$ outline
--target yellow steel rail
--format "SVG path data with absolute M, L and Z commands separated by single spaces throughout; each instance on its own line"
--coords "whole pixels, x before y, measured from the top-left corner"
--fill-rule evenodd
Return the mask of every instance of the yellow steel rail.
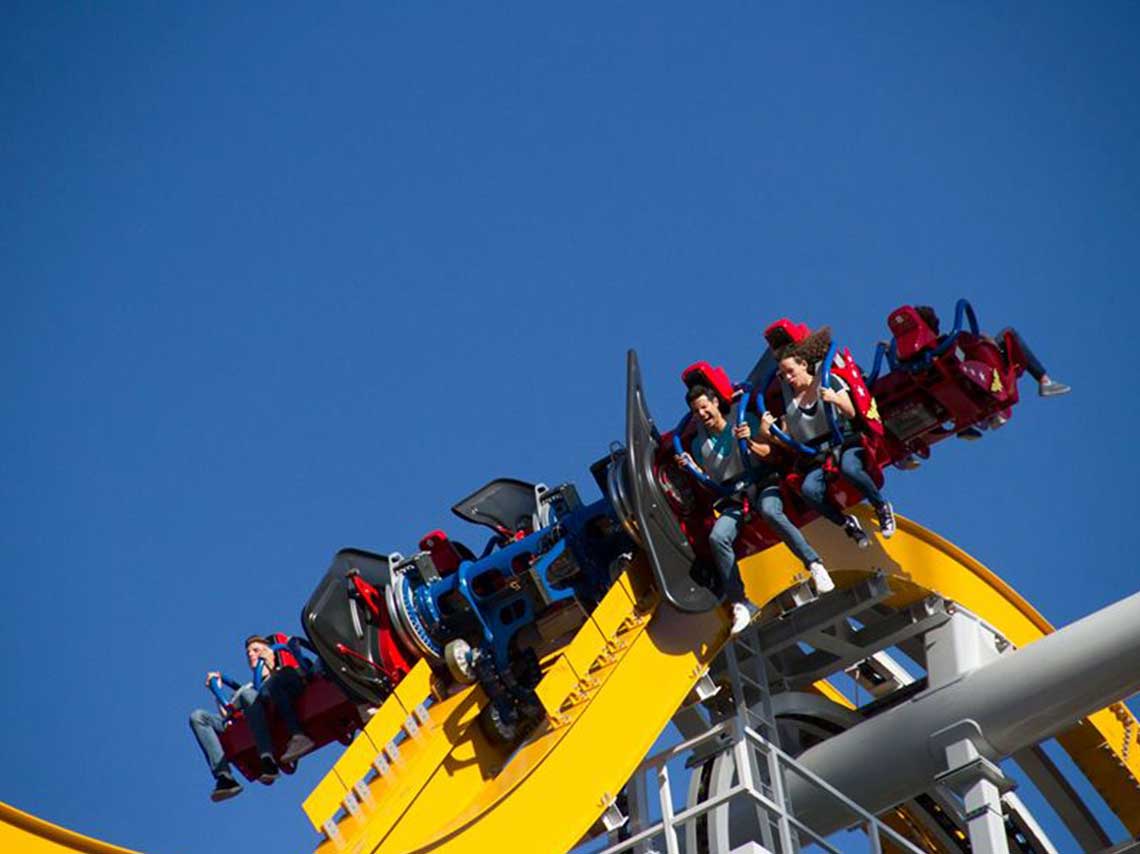
M 0 801 L 0 850 L 9 854 L 136 854 L 131 850 L 99 841 L 51 823 L 4 803 Z
M 431 757 L 402 785 L 403 768 L 372 781 L 358 813 L 339 822 L 337 834 L 320 845 L 319 853 L 388 854 L 392 852 L 554 852 L 568 850 L 596 823 L 720 649 L 727 635 L 724 614 L 683 614 L 669 607 L 653 607 L 647 569 L 639 560 L 624 575 L 569 646 L 548 665 L 539 693 L 548 711 L 547 721 L 513 756 L 486 742 L 473 718 L 481 702 L 472 698 L 478 689 L 469 689 L 431 708 L 431 724 L 420 737 L 434 745 Z M 909 520 L 900 518 L 898 534 L 890 541 L 874 540 L 871 548 L 859 552 L 828 522 L 814 522 L 805 532 L 824 557 L 839 586 L 850 585 L 878 570 L 889 576 L 893 593 L 886 604 L 899 608 L 936 593 L 967 608 L 1020 648 L 1052 631 L 1052 627 L 1008 585 L 960 549 Z M 1140 756 L 1135 720 L 1123 703 L 1094 714 L 1057 738 L 1132 834 L 1140 833 Z M 744 560 L 741 569 L 751 600 L 766 603 L 805 576 L 798 562 L 781 546 Z M 386 737 L 369 725 L 364 755 L 382 746 Z M 341 780 L 344 792 L 353 782 Z

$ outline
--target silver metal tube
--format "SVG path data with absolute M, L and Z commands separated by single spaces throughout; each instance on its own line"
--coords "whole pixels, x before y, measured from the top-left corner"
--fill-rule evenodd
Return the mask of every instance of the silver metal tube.
M 1084 618 L 1020 650 L 1014 651 L 945 685 L 926 692 L 804 752 L 798 761 L 841 791 L 850 793 L 868 812 L 879 813 L 928 789 L 936 775 L 947 770 L 944 747 L 968 735 L 980 754 L 995 762 L 1064 730 L 1080 718 L 1140 691 L 1140 592 Z M 795 775 L 788 776 L 788 795 L 798 818 L 825 836 L 850 822 L 850 813 Z

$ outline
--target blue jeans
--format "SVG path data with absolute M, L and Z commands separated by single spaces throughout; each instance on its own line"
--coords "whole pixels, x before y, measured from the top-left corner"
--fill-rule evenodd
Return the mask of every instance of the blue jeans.
M 876 509 L 881 508 L 886 502 L 864 467 L 864 451 L 862 446 L 844 449 L 840 458 L 840 471 Z M 827 485 L 822 467 L 811 470 L 804 476 L 801 489 L 802 495 L 809 504 L 823 516 L 841 527 L 845 524 L 845 515 L 826 499 Z
M 820 560 L 819 556 L 806 540 L 801 532 L 785 515 L 783 503 L 778 485 L 771 485 L 761 490 L 759 496 L 760 512 L 763 519 L 785 544 L 794 555 L 806 566 Z
M 744 602 L 746 598 L 734 551 L 734 543 L 738 535 L 744 509 L 740 507 L 729 507 L 717 518 L 709 537 L 709 542 L 717 574 L 727 601 L 731 603 Z
M 290 735 L 297 735 L 303 732 L 296 715 L 294 701 L 304 692 L 304 681 L 296 669 L 291 667 L 283 667 L 272 674 L 261 686 L 257 694 L 256 701 L 244 712 L 249 724 L 260 754 L 271 758 L 274 756 L 273 745 L 266 715 L 266 707 L 271 702 L 279 716 L 286 726 Z
M 233 776 L 220 742 L 219 735 L 224 730 L 226 719 L 219 714 L 200 709 L 192 711 L 189 720 L 190 726 L 204 755 L 211 772 L 216 778 L 222 775 Z M 232 703 L 237 709 L 247 712 L 255 703 L 257 696 L 251 685 L 245 685 L 234 694 Z

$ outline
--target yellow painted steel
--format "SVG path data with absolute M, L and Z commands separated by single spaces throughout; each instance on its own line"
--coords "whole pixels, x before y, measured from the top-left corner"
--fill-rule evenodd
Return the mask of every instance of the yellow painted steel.
M 399 690 L 391 694 L 326 776 L 302 803 L 302 807 L 314 828 L 320 831 L 325 822 L 333 818 L 341 808 L 353 786 L 369 774 L 373 761 L 381 751 L 390 751 L 392 761 L 399 755 L 398 747 L 388 747 L 400 733 L 413 709 L 427 697 L 431 679 L 431 671 L 426 661 L 420 660 L 402 682 Z
M 480 704 L 467 699 L 478 689 L 469 689 L 432 708 L 432 757 L 401 785 L 402 772 L 370 784 L 375 803 L 358 818 L 340 822 L 341 838 L 322 843 L 319 854 L 347 851 L 374 854 L 414 852 L 555 852 L 569 850 L 595 823 L 655 741 L 727 637 L 726 620 L 721 612 L 685 615 L 667 606 L 652 607 L 647 567 L 639 559 L 621 579 L 623 600 L 612 591 L 547 672 L 551 684 L 539 690 L 549 714 L 546 723 L 512 756 L 487 742 L 474 719 Z M 870 549 L 857 551 L 836 527 L 820 520 L 805 530 L 842 588 L 880 571 L 889 576 L 893 593 L 886 604 L 900 608 L 936 593 L 976 614 L 1019 648 L 1052 631 L 1051 626 L 1008 585 L 960 549 L 909 520 L 899 518 L 899 530 L 890 542 L 875 538 Z M 1132 833 L 1140 833 L 1140 750 L 1135 719 L 1121 703 L 1080 722 L 1057 738 Z M 742 561 L 741 570 L 751 600 L 766 603 L 803 577 L 802 567 L 782 545 Z M 570 691 L 555 713 L 558 695 Z M 579 680 L 571 687 L 570 671 Z
M 136 854 L 136 852 L 91 838 L 51 823 L 4 803 L 0 801 L 0 850 L 8 854 Z

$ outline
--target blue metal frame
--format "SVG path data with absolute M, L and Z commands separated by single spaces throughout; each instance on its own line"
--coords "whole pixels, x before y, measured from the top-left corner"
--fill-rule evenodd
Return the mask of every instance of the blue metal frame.
M 868 390 L 873 386 L 879 377 L 884 357 L 885 356 L 892 370 L 893 370 L 897 363 L 897 358 L 895 354 L 896 345 L 893 337 L 890 342 L 881 340 L 877 343 L 872 370 L 867 379 Z
M 217 676 L 209 680 L 209 687 L 220 706 L 224 708 L 231 708 L 231 701 L 225 697 L 222 691 L 222 682 L 227 678 L 223 676 L 220 680 Z
M 508 579 L 516 576 L 512 563 L 520 556 L 535 556 L 532 569 L 534 579 L 541 588 L 540 596 L 547 605 L 573 598 L 581 592 L 581 587 L 592 587 L 602 583 L 601 574 L 587 555 L 577 555 L 570 545 L 588 522 L 601 514 L 612 513 L 607 501 L 603 500 L 575 510 L 564 518 L 553 517 L 550 525 L 519 540 L 504 543 L 502 547 L 474 561 L 463 561 L 454 573 L 431 583 L 407 575 L 402 586 L 403 607 L 412 631 L 437 655 L 442 655 L 442 647 L 432 632 L 444 621 L 440 602 L 444 597 L 456 593 L 466 601 L 478 625 L 484 648 L 492 653 L 496 664 L 503 669 L 510 664 L 509 643 L 519 627 L 535 620 L 536 604 L 527 590 L 500 590 L 484 595 L 474 591 L 476 578 L 495 571 Z M 556 589 L 548 577 L 550 568 L 569 550 L 583 571 L 580 583 Z
M 834 405 L 825 403 L 822 398 L 822 391 L 826 388 L 830 388 L 831 368 L 837 352 L 837 342 L 832 341 L 825 358 L 823 368 L 820 375 L 819 402 L 824 409 L 825 414 L 831 433 L 831 439 L 834 444 L 838 445 L 842 444 L 843 438 L 836 416 Z
M 750 383 L 744 382 L 735 387 L 741 394 L 741 403 L 737 408 L 736 428 L 746 424 L 747 409 L 751 399 L 752 387 Z M 751 473 L 753 469 L 751 457 L 751 452 L 746 439 L 740 438 L 738 442 L 739 451 L 744 465 L 745 471 Z

